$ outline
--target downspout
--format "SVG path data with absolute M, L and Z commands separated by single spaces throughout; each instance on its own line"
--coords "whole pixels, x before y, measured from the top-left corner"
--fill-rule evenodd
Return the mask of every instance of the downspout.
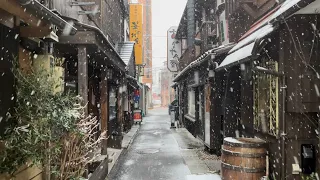
M 285 108 L 286 92 L 286 88 L 287 88 L 285 76 L 283 74 L 282 79 L 282 88 L 281 86 L 282 92 L 282 132 L 280 136 L 281 140 L 281 146 L 282 150 L 281 152 L 282 158 L 281 175 L 281 179 L 285 179 L 286 177 L 285 172 L 286 172 L 285 168 L 286 158 L 285 148 L 286 134 L 286 129 L 285 112 Z
M 187 46 L 189 47 L 193 45 L 194 44 L 195 28 L 195 0 L 188 0 L 187 5 Z

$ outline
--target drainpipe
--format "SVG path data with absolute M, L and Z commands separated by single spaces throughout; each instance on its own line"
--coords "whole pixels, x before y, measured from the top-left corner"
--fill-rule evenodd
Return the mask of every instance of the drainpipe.
M 286 90 L 287 88 L 285 76 L 284 74 L 282 77 L 282 88 L 281 86 L 282 92 L 282 132 L 280 136 L 281 140 L 281 149 L 282 147 L 281 153 L 282 157 L 281 174 L 281 179 L 285 179 L 286 177 L 285 172 L 287 171 L 285 170 L 286 156 L 285 150 L 286 132 L 285 110 Z
M 187 43 L 188 47 L 192 46 L 194 44 L 195 34 L 195 0 L 188 0 L 187 5 Z

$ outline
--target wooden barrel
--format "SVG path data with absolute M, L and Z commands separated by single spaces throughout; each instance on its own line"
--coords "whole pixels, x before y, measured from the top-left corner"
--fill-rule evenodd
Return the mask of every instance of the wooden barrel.
M 259 139 L 251 138 L 225 138 L 224 143 L 222 149 L 222 155 L 221 159 L 222 163 L 221 165 L 222 173 L 222 180 L 260 180 L 266 173 L 266 142 Z

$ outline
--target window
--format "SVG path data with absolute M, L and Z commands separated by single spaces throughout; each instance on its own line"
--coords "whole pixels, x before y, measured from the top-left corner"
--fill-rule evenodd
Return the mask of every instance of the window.
M 112 88 L 111 90 L 110 88 L 109 99 L 109 120 L 114 120 L 116 118 L 117 114 L 117 104 L 116 91 Z
M 270 134 L 270 135 L 277 136 L 279 132 L 279 106 L 278 108 L 279 103 L 278 96 L 279 96 L 278 87 L 279 82 L 278 77 L 273 75 L 264 73 L 257 73 L 254 77 L 254 82 L 255 80 L 254 87 L 254 127 L 259 131 Z M 263 58 L 259 65 L 260 66 L 274 71 L 278 71 L 278 62 L 274 61 Z
M 188 91 L 188 115 L 189 115 L 193 117 L 195 117 L 195 91 L 192 89 Z

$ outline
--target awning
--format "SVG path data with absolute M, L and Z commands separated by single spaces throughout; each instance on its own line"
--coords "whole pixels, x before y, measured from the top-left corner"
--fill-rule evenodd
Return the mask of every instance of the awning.
M 67 22 L 59 16 L 42 4 L 39 1 L 35 0 L 18 0 L 19 3 L 28 10 L 29 10 L 38 15 L 40 19 L 44 19 L 46 22 L 54 24 L 56 26 L 65 33 L 69 33 L 66 35 L 74 35 L 77 31 L 77 29 L 71 24 Z
M 142 85 L 140 84 L 136 78 L 132 77 L 133 76 L 126 75 L 127 81 L 128 79 L 128 84 L 132 86 L 134 88 L 139 89 L 137 88 L 142 88 Z
M 176 82 L 171 85 L 172 88 L 176 88 L 178 86 L 178 82 L 177 84 Z
M 126 42 L 122 42 L 118 43 L 118 52 L 123 61 L 126 65 L 127 67 L 129 63 L 129 62 L 132 58 L 134 49 L 134 46 L 135 42 L 128 41 Z
M 94 53 L 99 54 L 101 53 L 105 57 L 102 62 L 113 67 L 117 69 L 121 72 L 125 72 L 126 70 L 126 65 L 120 56 L 115 48 L 111 43 L 103 32 L 98 28 L 97 27 L 82 23 L 78 22 L 75 22 L 75 24 L 78 29 L 77 33 L 75 35 L 71 36 L 64 36 L 60 37 L 60 44 L 79 44 L 93 46 L 98 49 L 98 51 Z
M 194 61 L 192 62 L 185 68 L 174 78 L 173 82 L 177 82 L 185 75 L 191 70 L 196 67 L 198 67 L 203 64 L 203 63 L 208 61 L 211 57 L 211 55 L 219 56 L 223 54 L 228 52 L 234 45 L 235 44 L 231 43 L 229 44 L 223 45 L 213 49 L 209 50 L 203 54 Z
M 254 54 L 255 47 L 260 44 L 260 40 L 268 35 L 274 31 L 275 27 L 273 27 L 273 26 L 269 24 L 259 29 L 246 38 L 241 41 L 235 46 L 231 49 L 227 56 L 223 61 L 216 69 L 217 70 L 223 69 L 231 66 L 245 62 L 249 60 L 250 60 L 251 55 L 252 56 L 257 54 Z
M 319 14 L 320 4 L 320 0 L 317 0 L 315 1 L 303 8 L 299 10 L 296 14 Z
M 241 37 L 240 40 L 235 47 L 231 49 L 227 57 L 223 61 L 216 69 L 216 71 L 240 64 L 250 60 L 250 59 L 255 58 L 258 52 L 254 51 L 262 44 L 260 44 L 263 39 L 268 37 L 277 27 L 276 22 L 280 20 L 285 19 L 302 8 L 314 1 L 315 0 L 286 0 L 285 2 L 277 7 L 259 20 L 254 24 L 252 25 L 250 30 Z

